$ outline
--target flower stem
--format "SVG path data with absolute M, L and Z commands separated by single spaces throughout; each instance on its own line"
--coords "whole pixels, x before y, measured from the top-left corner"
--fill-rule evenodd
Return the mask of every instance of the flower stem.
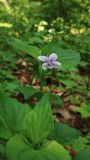
M 43 72 L 41 68 L 40 69 L 40 92 L 43 92 Z

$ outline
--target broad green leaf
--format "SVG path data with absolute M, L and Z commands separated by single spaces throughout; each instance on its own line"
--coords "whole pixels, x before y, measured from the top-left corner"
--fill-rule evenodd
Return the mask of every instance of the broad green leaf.
M 27 99 L 34 95 L 36 92 L 37 94 L 37 90 L 35 88 L 28 86 L 21 86 L 20 88 L 19 86 L 19 91 L 24 95 L 25 99 Z
M 7 156 L 9 160 L 71 160 L 71 159 L 68 153 L 64 148 L 63 146 L 59 144 L 55 141 L 47 141 L 47 144 L 45 144 L 39 148 L 32 148 L 32 147 L 27 140 L 23 137 L 19 135 L 17 135 L 15 136 L 8 141 L 7 146 Z
M 22 122 L 24 118 L 28 113 L 30 110 L 29 106 L 26 104 L 22 104 L 18 102 L 14 99 L 9 98 L 7 95 L 0 90 L 0 137 L 2 138 L 6 138 L 6 139 L 12 136 L 12 134 L 16 134 L 14 133 L 18 131 L 21 129 Z
M 48 135 L 51 131 L 53 127 L 53 118 L 50 105 L 49 103 L 48 96 L 46 93 L 43 97 L 33 110 L 33 111 L 28 114 L 25 118 L 24 123 L 24 129 L 27 137 L 28 137 L 32 144 L 36 144 L 40 143 L 45 139 L 46 139 Z
M 66 69 L 70 70 L 75 67 L 75 66 L 79 64 L 80 60 L 80 55 L 77 51 L 70 49 L 64 49 L 59 45 L 59 41 L 56 40 L 55 42 L 55 40 L 51 42 L 42 49 L 42 53 L 48 55 L 49 55 L 53 52 L 55 52 L 56 53 L 58 57 L 58 61 L 61 62 L 62 66 L 61 68 L 62 70 Z
M 12 42 L 8 42 L 11 44 L 17 49 L 26 53 L 29 55 L 30 55 L 35 58 L 37 58 L 40 54 L 40 49 L 38 47 L 31 45 L 28 44 L 28 43 L 21 41 L 23 40 L 18 39 L 14 39 Z
M 90 147 L 87 147 L 89 148 L 84 149 L 77 153 L 74 160 L 90 160 Z
M 71 49 L 60 49 L 58 48 L 56 53 L 57 53 L 59 61 L 61 61 L 62 65 L 62 67 L 66 68 L 67 69 L 71 70 L 71 68 L 73 68 L 77 65 L 79 64 L 80 60 L 80 54 L 78 52 Z
M 78 130 L 67 125 L 62 123 L 55 123 L 54 128 L 49 137 L 52 139 L 54 139 L 60 143 L 65 144 L 70 144 L 72 140 L 77 139 L 79 137 L 80 133 Z

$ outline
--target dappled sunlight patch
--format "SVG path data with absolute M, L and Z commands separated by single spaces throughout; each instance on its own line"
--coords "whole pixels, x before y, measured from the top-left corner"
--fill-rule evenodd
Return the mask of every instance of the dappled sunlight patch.
M 12 28 L 13 26 L 13 24 L 5 22 L 0 22 L 0 27 L 3 28 Z
M 74 35 L 78 35 L 83 33 L 87 30 L 85 28 L 77 29 L 79 28 L 71 27 L 70 32 Z

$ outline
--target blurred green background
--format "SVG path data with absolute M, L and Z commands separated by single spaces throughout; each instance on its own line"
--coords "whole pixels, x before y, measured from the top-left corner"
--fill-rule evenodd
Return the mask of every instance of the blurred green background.
M 26 40 L 27 40 L 31 43 L 38 43 L 38 45 L 43 45 L 43 41 L 50 41 L 53 37 L 57 37 L 67 42 L 72 45 L 78 50 L 82 53 L 82 58 L 84 54 L 87 54 L 87 58 L 86 56 L 83 58 L 88 60 L 88 56 L 90 49 L 89 40 L 90 42 L 90 1 L 88 0 L 72 0 L 74 1 L 68 0 L 17 0 L 0 0 L 0 42 L 2 48 L 4 44 L 5 44 L 7 39 L 12 36 Z

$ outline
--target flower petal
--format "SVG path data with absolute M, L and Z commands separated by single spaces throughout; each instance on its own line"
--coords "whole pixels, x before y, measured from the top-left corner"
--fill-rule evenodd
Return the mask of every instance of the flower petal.
M 48 63 L 44 63 L 42 66 L 42 67 L 45 71 L 48 67 Z
M 52 61 L 56 61 L 57 59 L 57 54 L 56 53 L 52 53 L 49 57 L 49 60 Z
M 40 61 L 47 62 L 48 61 L 48 57 L 44 56 L 38 56 L 38 58 Z
M 55 62 L 52 62 L 53 68 L 59 68 L 57 67 L 61 66 L 61 63 L 57 61 L 53 61 Z
M 55 67 L 51 64 L 50 66 L 49 64 L 47 68 L 52 69 Z
M 52 62 L 52 64 L 56 66 L 61 66 L 61 63 L 57 61 Z

